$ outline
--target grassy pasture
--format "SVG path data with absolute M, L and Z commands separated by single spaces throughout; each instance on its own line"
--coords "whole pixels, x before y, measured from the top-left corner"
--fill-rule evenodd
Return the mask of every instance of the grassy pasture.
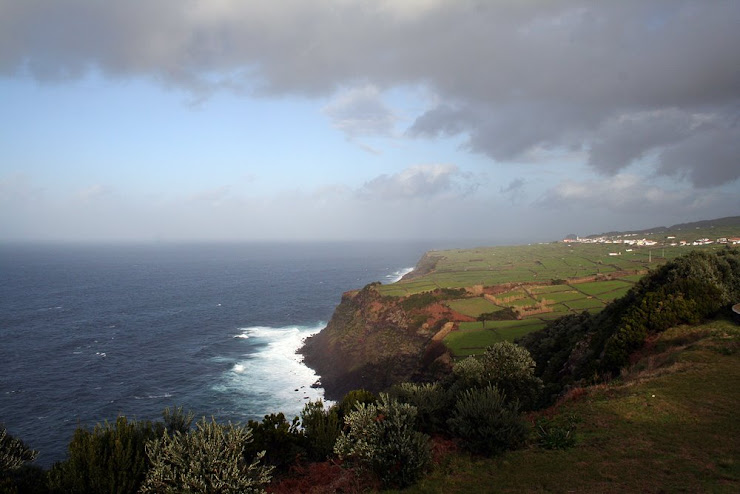
M 438 287 L 460 288 L 476 285 L 492 286 L 507 283 L 549 281 L 555 279 L 579 278 L 607 274 L 617 271 L 642 270 L 657 266 L 693 248 L 713 249 L 719 246 L 698 247 L 634 248 L 632 252 L 626 252 L 623 247 L 611 244 L 567 244 L 559 242 L 544 244 L 489 247 L 465 250 L 461 249 L 432 252 L 440 258 L 434 271 L 421 278 L 378 287 L 378 291 L 383 295 L 401 296 L 432 290 Z M 609 256 L 609 252 L 622 251 L 621 256 Z
M 597 308 L 603 308 L 605 305 L 605 303 L 599 299 L 595 298 L 583 298 L 581 299 L 569 301 L 565 303 L 570 309 L 576 312 L 580 312 L 586 310 Z
M 473 317 L 477 317 L 484 313 L 494 312 L 502 309 L 483 297 L 474 297 L 472 298 L 460 299 L 448 301 L 446 305 L 452 309 L 463 314 Z
M 554 293 L 571 291 L 572 289 L 569 285 L 565 284 L 560 285 L 549 285 L 537 286 L 529 288 L 530 292 L 534 294 L 547 294 Z
M 452 332 L 445 338 L 444 342 L 456 357 L 461 357 L 483 353 L 488 346 L 501 341 L 511 341 L 530 332 L 544 328 L 544 322 L 533 319 L 511 321 L 491 321 L 485 323 L 485 330 L 482 322 L 460 323 L 460 330 Z
M 574 288 L 590 296 L 594 296 L 614 291 L 631 287 L 632 285 L 626 282 L 618 280 L 614 280 L 612 281 L 605 281 L 586 283 L 582 283 L 573 285 Z
M 571 289 L 572 290 L 566 291 L 556 292 L 544 294 L 539 296 L 539 298 L 543 298 L 547 300 L 553 301 L 557 303 L 578 299 L 585 297 L 583 294 Z

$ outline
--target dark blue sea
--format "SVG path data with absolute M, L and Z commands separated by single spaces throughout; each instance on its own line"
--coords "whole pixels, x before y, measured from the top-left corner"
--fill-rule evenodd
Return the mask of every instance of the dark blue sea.
M 139 419 L 159 419 L 165 406 L 183 406 L 199 415 L 242 423 L 280 410 L 290 417 L 298 414 L 307 400 L 321 398 L 324 391 L 310 387 L 318 378 L 295 354 L 303 339 L 324 327 L 344 292 L 374 281 L 393 282 L 415 264 L 429 244 L 307 243 L 303 244 L 270 244 L 66 246 L 0 245 L 0 419 L 10 433 L 41 453 L 37 462 L 45 467 L 63 458 L 75 428 L 114 419 L 120 414 Z

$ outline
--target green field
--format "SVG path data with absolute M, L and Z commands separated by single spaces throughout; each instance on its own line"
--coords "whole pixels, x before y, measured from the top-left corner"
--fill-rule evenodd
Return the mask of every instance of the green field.
M 421 278 L 406 280 L 394 284 L 377 287 L 382 295 L 403 296 L 443 287 L 458 288 L 480 285 L 491 286 L 507 283 L 536 283 L 549 284 L 550 280 L 582 278 L 627 271 L 635 272 L 653 268 L 692 249 L 717 250 L 725 247 L 717 244 L 695 247 L 691 246 L 681 247 L 634 247 L 630 253 L 624 246 L 611 244 L 568 244 L 561 242 L 540 244 L 432 251 L 432 255 L 440 257 L 435 269 Z M 692 240 L 703 236 L 714 237 L 720 233 L 726 236 L 740 235 L 740 228 L 718 230 L 698 230 L 685 237 Z M 633 281 L 637 278 L 627 274 L 616 276 L 624 280 Z M 615 252 L 622 252 L 617 256 L 609 256 Z
M 480 322 L 470 323 L 460 322 L 459 330 L 449 334 L 444 341 L 456 356 L 479 353 L 489 344 L 504 339 L 509 340 L 540 327 L 547 321 L 569 313 L 594 312 L 602 310 L 608 302 L 622 296 L 648 271 L 693 249 L 715 250 L 726 247 L 716 244 L 705 246 L 673 246 L 633 247 L 622 244 L 602 244 L 553 242 L 540 244 L 433 251 L 429 254 L 439 259 L 432 271 L 419 277 L 375 288 L 383 295 L 399 297 L 446 288 L 487 289 L 493 287 L 497 303 L 477 295 L 444 302 L 455 311 L 474 318 L 509 307 L 517 311 L 522 320 L 487 322 L 485 330 Z M 657 234 L 641 234 L 637 237 L 670 243 L 669 236 L 690 241 L 706 237 L 711 238 L 740 236 L 740 228 L 732 227 Z M 546 306 L 535 307 L 544 301 Z
M 473 317 L 477 317 L 484 313 L 494 312 L 503 309 L 499 306 L 498 306 L 486 299 L 481 297 L 472 297 L 474 298 L 461 299 L 448 301 L 447 305 L 452 309 L 463 314 Z
M 603 294 L 614 291 L 620 291 L 628 289 L 631 287 L 631 283 L 619 280 L 613 281 L 606 281 L 587 283 L 581 283 L 573 286 L 574 288 L 587 295 L 592 296 Z
M 483 353 L 488 346 L 501 341 L 512 341 L 521 336 L 543 328 L 545 324 L 538 320 L 530 319 L 528 320 L 498 321 L 485 322 L 485 330 L 482 322 L 468 322 L 460 324 L 460 330 L 451 333 L 445 338 L 444 342 L 456 357 L 461 357 Z

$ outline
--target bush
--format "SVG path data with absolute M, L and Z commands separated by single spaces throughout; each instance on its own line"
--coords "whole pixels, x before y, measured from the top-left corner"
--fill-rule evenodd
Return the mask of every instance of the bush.
M 99 424 L 91 431 L 81 428 L 77 429 L 68 447 L 68 457 L 65 461 L 55 464 L 49 472 L 49 485 L 52 492 L 69 493 L 132 493 L 137 492 L 147 472 L 149 465 L 145 449 L 146 442 L 164 434 L 165 429 L 162 423 L 129 421 L 121 415 L 114 424 Z
M 288 422 L 283 413 L 266 415 L 261 423 L 250 420 L 247 425 L 251 431 L 252 440 L 245 448 L 245 454 L 249 457 L 255 456 L 261 451 L 265 451 L 264 458 L 265 463 L 285 470 L 305 453 L 303 433 L 300 429 L 298 416 L 294 418 L 292 422 Z
M 478 358 L 469 357 L 456 364 L 453 368 L 452 381 L 450 388 L 452 394 L 457 395 L 471 388 L 482 388 L 488 386 L 495 386 L 507 397 L 511 400 L 517 400 L 523 409 L 530 409 L 536 404 L 543 387 L 542 381 L 534 375 L 535 363 L 527 350 L 509 342 L 499 342 L 487 348 L 484 354 Z
M 324 409 L 323 401 L 319 400 L 315 402 L 311 401 L 306 404 L 301 414 L 301 423 L 305 440 L 306 449 L 311 459 L 318 461 L 324 461 L 333 451 L 333 447 L 340 433 L 341 425 L 337 409 L 334 407 L 328 410 Z
M 0 473 L 8 472 L 12 470 L 16 470 L 20 468 L 25 464 L 33 461 L 37 457 L 38 452 L 31 449 L 27 446 L 19 439 L 15 438 L 8 433 L 4 426 L 0 426 Z
M 349 391 L 336 406 L 339 414 L 339 418 L 343 420 L 343 418 L 353 411 L 358 403 L 372 404 L 377 402 L 377 397 L 372 392 L 362 389 Z
M 346 432 L 342 432 L 337 441 L 334 450 L 340 458 L 369 469 L 377 475 L 385 486 L 403 487 L 414 483 L 421 475 L 430 462 L 429 437 L 415 430 L 416 408 L 410 405 L 401 403 L 383 394 L 377 404 L 358 403 L 355 409 L 345 417 Z
M 515 344 L 504 341 L 490 346 L 482 356 L 481 361 L 485 371 L 484 378 L 487 383 L 496 387 L 512 400 L 517 399 L 523 409 L 529 409 L 533 407 L 543 387 L 542 381 L 534 373 L 536 364 L 527 350 Z
M 260 465 L 264 451 L 251 458 L 244 457 L 245 446 L 252 441 L 252 433 L 249 428 L 230 424 L 221 426 L 213 419 L 210 423 L 205 418 L 196 425 L 196 429 L 188 433 L 178 432 L 171 436 L 164 434 L 160 438 L 147 443 L 146 452 L 152 465 L 140 492 L 145 493 L 178 493 L 182 492 L 201 493 L 257 493 L 264 492 L 263 486 L 269 483 L 272 468 Z
M 183 433 L 187 433 L 190 429 L 194 416 L 192 412 L 185 413 L 182 407 L 175 407 L 171 410 L 168 406 L 163 412 L 163 417 L 164 425 L 168 433 L 172 435 L 178 432 Z
M 537 436 L 537 441 L 540 446 L 546 449 L 566 449 L 575 445 L 576 441 L 575 435 L 577 424 L 580 420 L 577 416 L 571 414 L 563 417 L 551 418 L 547 418 L 543 417 L 537 420 L 535 427 L 535 432 Z
M 44 473 L 40 468 L 27 465 L 37 457 L 38 452 L 31 449 L 20 440 L 7 433 L 6 428 L 0 425 L 0 492 L 7 493 L 25 493 L 44 492 Z
M 455 436 L 464 440 L 465 446 L 473 452 L 489 455 L 497 454 L 509 449 L 513 449 L 523 444 L 527 436 L 527 424 L 519 415 L 519 407 L 516 401 L 508 402 L 504 393 L 500 392 L 495 386 L 487 386 L 483 388 L 473 388 L 462 393 L 456 402 L 452 417 L 448 421 L 449 429 Z
M 445 429 L 447 412 L 450 404 L 449 393 L 437 382 L 431 383 L 418 384 L 414 383 L 403 383 L 390 389 L 390 394 L 400 402 L 409 404 L 417 408 L 417 425 L 420 430 L 428 432 L 439 432 Z

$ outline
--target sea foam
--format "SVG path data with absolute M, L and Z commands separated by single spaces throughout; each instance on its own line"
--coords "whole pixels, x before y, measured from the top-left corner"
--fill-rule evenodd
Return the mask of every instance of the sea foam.
M 415 269 L 412 267 L 408 267 L 396 271 L 390 274 L 386 275 L 386 283 L 389 284 L 394 283 L 399 281 L 407 274 L 408 274 Z
M 323 389 L 314 385 L 320 377 L 311 369 L 302 363 L 302 358 L 297 352 L 306 338 L 319 332 L 327 324 L 322 322 L 314 325 L 306 326 L 298 325 L 282 327 L 255 326 L 241 329 L 241 333 L 233 337 L 241 340 L 233 345 L 243 345 L 242 356 L 233 359 L 231 368 L 222 375 L 221 382 L 213 387 L 215 391 L 235 395 L 246 404 L 252 407 L 283 413 L 289 418 L 298 415 L 308 401 L 323 400 L 324 394 Z

